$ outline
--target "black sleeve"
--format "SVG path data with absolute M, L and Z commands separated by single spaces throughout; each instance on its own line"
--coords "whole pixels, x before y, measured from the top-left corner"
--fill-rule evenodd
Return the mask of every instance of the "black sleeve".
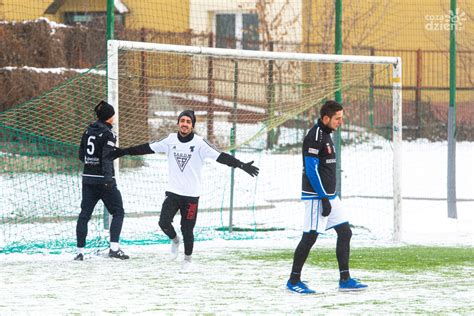
M 108 132 L 104 140 L 102 151 L 102 169 L 105 181 L 112 181 L 112 180 L 114 173 L 113 159 L 110 158 L 110 154 L 115 150 L 116 137 L 113 133 L 109 132 Z
M 224 164 L 231 167 L 237 168 L 237 167 L 241 168 L 243 164 L 241 161 L 230 155 L 224 152 L 221 152 L 216 161 L 222 164 Z
M 142 155 L 151 154 L 155 153 L 151 148 L 149 144 L 150 143 L 146 143 L 144 144 L 143 144 L 127 148 L 124 149 L 128 155 Z

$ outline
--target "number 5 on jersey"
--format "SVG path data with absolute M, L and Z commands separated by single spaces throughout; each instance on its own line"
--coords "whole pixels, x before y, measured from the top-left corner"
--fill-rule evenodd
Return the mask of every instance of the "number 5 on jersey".
M 93 155 L 95 150 L 95 146 L 93 141 L 95 140 L 96 136 L 89 136 L 88 140 L 87 141 L 87 154 L 92 155 Z

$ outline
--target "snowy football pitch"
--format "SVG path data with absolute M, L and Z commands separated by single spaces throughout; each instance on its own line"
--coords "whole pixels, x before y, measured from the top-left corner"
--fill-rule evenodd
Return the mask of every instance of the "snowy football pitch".
M 341 293 L 337 291 L 337 271 L 335 257 L 330 261 L 335 239 L 331 237 L 319 241 L 303 271 L 304 277 L 321 294 L 304 296 L 288 292 L 284 286 L 290 270 L 292 249 L 288 248 L 293 242 L 296 246 L 297 240 L 266 240 L 230 241 L 217 240 L 197 243 L 193 270 L 183 271 L 181 266 L 182 254 L 176 262 L 168 259 L 169 245 L 134 247 L 127 249 L 132 258 L 127 261 L 112 260 L 98 255 L 91 255 L 83 262 L 73 262 L 71 254 L 57 255 L 11 255 L 3 257 L 0 266 L 0 274 L 2 278 L 0 314 L 17 312 L 38 314 L 61 313 L 183 313 L 220 313 L 272 314 L 291 313 L 322 314 L 341 312 L 359 314 L 400 313 L 445 313 L 468 314 L 474 311 L 474 263 L 463 261 L 468 257 L 472 258 L 474 252 L 473 248 L 458 248 L 461 252 L 449 251 L 431 257 L 437 264 L 432 266 L 425 257 L 427 251 L 420 251 L 419 263 L 411 269 L 400 268 L 399 264 L 386 266 L 388 257 L 398 253 L 403 256 L 404 251 L 380 249 L 382 253 L 377 253 L 377 248 L 371 248 L 368 255 L 366 248 L 353 248 L 353 276 L 360 278 L 370 286 L 368 291 L 353 293 Z M 369 269 L 357 259 L 362 254 L 366 263 L 373 260 Z M 421 263 L 426 259 L 428 263 L 424 270 Z M 397 259 L 395 255 L 393 262 L 402 261 Z
M 390 227 L 391 215 L 381 212 L 384 200 L 377 200 L 372 212 L 352 205 L 357 199 L 344 199 L 345 206 L 353 211 L 353 230 L 351 258 L 351 275 L 370 285 L 367 291 L 355 293 L 338 293 L 337 288 L 338 275 L 334 250 L 336 237 L 332 233 L 319 238 L 303 270 L 303 277 L 320 295 L 302 296 L 288 292 L 285 286 L 291 267 L 291 257 L 301 235 L 303 208 L 301 202 L 279 203 L 279 208 L 256 210 L 255 221 L 282 230 L 256 233 L 252 240 L 225 240 L 221 238 L 196 242 L 193 257 L 194 269 L 184 273 L 181 268 L 182 253 L 177 261 L 168 261 L 169 244 L 144 246 L 124 245 L 124 251 L 132 257 L 127 261 L 112 260 L 99 255 L 89 255 L 85 262 L 73 262 L 73 249 L 68 249 L 62 254 L 40 254 L 13 253 L 0 255 L 0 314 L 129 314 L 142 313 L 291 314 L 415 314 L 474 314 L 474 203 L 472 199 L 473 177 L 471 143 L 458 143 L 460 169 L 465 176 L 458 178 L 458 220 L 447 219 L 444 195 L 445 173 L 439 166 L 445 166 L 445 144 L 410 143 L 405 147 L 410 158 L 404 165 L 403 243 L 393 244 L 377 232 L 380 227 Z M 126 218 L 123 230 L 133 232 L 133 218 Z M 300 183 L 296 179 L 292 185 L 281 185 L 298 191 Z M 156 219 L 145 218 L 148 224 L 157 230 Z M 405 252 L 392 247 L 411 248 L 410 256 Z M 421 245 L 435 249 L 428 252 L 414 245 Z M 197 222 L 206 223 L 203 212 Z M 369 201 L 361 199 L 358 205 L 366 205 Z M 409 198 L 417 196 L 428 197 L 423 199 Z

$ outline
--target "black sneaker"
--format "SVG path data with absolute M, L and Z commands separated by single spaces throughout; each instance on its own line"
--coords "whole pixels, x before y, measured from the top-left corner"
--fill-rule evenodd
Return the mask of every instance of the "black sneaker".
M 109 253 L 109 257 L 114 258 L 123 259 L 121 260 L 129 259 L 129 256 L 127 255 L 120 249 L 116 251 L 112 251 L 110 248 Z
M 84 255 L 81 253 L 80 253 L 75 256 L 77 257 L 74 257 L 74 260 L 77 261 L 83 261 L 84 259 Z

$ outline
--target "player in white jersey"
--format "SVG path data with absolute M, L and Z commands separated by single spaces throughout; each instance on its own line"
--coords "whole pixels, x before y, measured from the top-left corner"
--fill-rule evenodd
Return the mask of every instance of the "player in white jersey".
M 258 175 L 259 170 L 252 162 L 244 163 L 230 155 L 218 150 L 201 136 L 194 134 L 194 129 L 196 118 L 193 110 L 185 110 L 178 117 L 178 132 L 170 134 L 166 137 L 158 141 L 122 149 L 118 147 L 111 155 L 113 159 L 126 155 L 140 155 L 156 153 L 165 153 L 168 158 L 169 184 L 160 214 L 159 225 L 163 231 L 172 241 L 171 251 L 173 260 L 177 257 L 180 240 L 172 224 L 173 219 L 179 209 L 181 214 L 181 229 L 184 245 L 185 265 L 190 263 L 193 250 L 194 238 L 193 230 L 196 222 L 201 183 L 201 172 L 205 159 L 210 159 L 235 168 L 240 168 L 253 177 Z

